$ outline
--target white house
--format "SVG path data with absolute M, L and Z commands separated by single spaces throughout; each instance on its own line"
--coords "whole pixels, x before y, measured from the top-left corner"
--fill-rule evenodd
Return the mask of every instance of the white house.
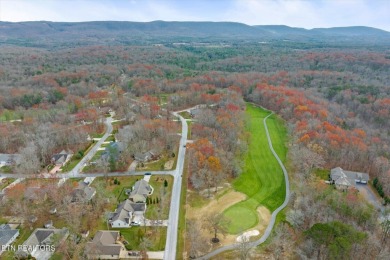
M 130 223 L 132 218 L 133 212 L 130 201 L 129 200 L 125 200 L 125 201 L 119 204 L 116 210 L 113 214 L 110 220 L 111 226 L 114 228 L 121 228 L 130 227 Z
M 134 216 L 135 213 L 144 213 L 146 208 L 146 204 L 144 203 L 133 203 L 128 199 L 118 205 L 118 207 L 115 212 L 111 213 L 110 222 L 111 226 L 114 228 L 127 228 L 131 226 L 131 221 Z

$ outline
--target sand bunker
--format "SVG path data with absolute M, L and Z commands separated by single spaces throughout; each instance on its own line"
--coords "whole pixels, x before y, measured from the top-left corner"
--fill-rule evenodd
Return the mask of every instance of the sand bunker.
M 245 232 L 243 234 L 237 237 L 236 241 L 238 242 L 242 242 L 244 238 L 244 241 L 249 241 L 250 237 L 255 236 L 257 236 L 261 233 L 257 230 L 253 230 Z

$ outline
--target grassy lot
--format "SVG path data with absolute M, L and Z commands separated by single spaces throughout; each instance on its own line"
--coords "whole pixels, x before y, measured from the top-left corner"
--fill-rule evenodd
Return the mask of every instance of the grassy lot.
M 99 133 L 91 134 L 91 138 L 102 138 L 103 137 L 105 133 L 103 132 L 104 133 Z
M 127 246 L 128 250 L 141 250 L 141 242 L 143 238 L 147 238 L 151 243 L 147 248 L 148 251 L 163 251 L 165 248 L 167 228 L 165 227 L 144 227 L 138 226 L 140 227 L 134 227 L 119 229 L 112 229 L 114 230 L 118 230 L 125 240 L 129 243 Z
M 315 171 L 314 169 L 314 174 L 319 178 L 322 180 L 329 180 L 329 177 L 330 171 L 326 169 L 316 169 Z
M 188 195 L 187 199 L 187 203 L 190 207 L 195 208 L 202 208 L 202 207 L 207 205 L 210 201 L 210 200 L 205 198 L 205 197 L 201 195 L 197 192 L 192 192 Z
M 184 166 L 182 182 L 182 188 L 180 198 L 179 218 L 178 229 L 178 233 L 177 252 L 177 256 L 175 256 L 179 259 L 183 259 L 183 254 L 186 249 L 185 250 L 186 232 L 186 208 L 187 202 L 186 198 L 187 198 L 188 176 L 188 161 L 186 160 L 185 159 Z
M 159 198 L 159 201 L 164 193 L 165 199 L 165 205 L 155 204 L 149 204 L 147 207 L 146 213 L 145 214 L 147 219 L 158 220 L 156 219 L 168 219 L 169 215 L 169 208 L 171 197 L 171 192 L 173 184 L 173 177 L 168 175 L 164 176 L 152 175 L 151 179 L 150 179 L 149 183 L 153 188 L 154 189 L 153 193 L 150 197 L 153 199 Z M 158 212 L 157 212 L 161 206 L 163 206 L 162 211 L 160 214 L 160 218 L 158 216 Z M 168 186 L 166 187 L 164 186 L 164 182 L 166 179 Z
M 191 128 L 193 123 L 191 121 L 187 121 L 188 128 L 187 139 L 191 140 Z
M 285 183 L 283 173 L 278 163 L 269 149 L 265 131 L 263 124 L 263 120 L 270 112 L 254 106 L 248 103 L 246 112 L 248 119 L 247 130 L 251 135 L 251 139 L 248 146 L 248 152 L 245 158 L 245 166 L 243 172 L 233 183 L 234 189 L 247 195 L 248 199 L 236 204 L 225 210 L 224 214 L 230 221 L 228 229 L 229 233 L 235 234 L 248 229 L 254 226 L 258 223 L 258 219 L 256 210 L 258 206 L 263 205 L 268 208 L 271 212 L 283 203 L 285 196 Z M 283 125 L 282 121 L 274 115 L 267 119 L 267 124 L 271 137 L 274 149 L 282 160 L 285 161 L 287 150 L 285 146 L 286 138 L 286 130 Z
M 187 111 L 182 111 L 184 112 L 180 112 L 179 115 L 181 115 L 183 118 L 188 119 L 192 119 L 191 114 Z
M 114 135 L 110 134 L 112 135 L 109 135 L 105 141 L 108 142 L 106 141 L 114 142 L 115 140 L 115 139 Z
M 105 151 L 102 150 L 98 150 L 100 151 L 97 151 L 90 161 L 95 161 L 99 159 L 103 153 Z
M 1 190 L 3 189 L 14 181 L 16 180 L 13 178 L 5 178 L 7 179 L 3 179 L 0 183 L 0 190 Z
M 124 200 L 128 197 L 125 193 L 125 189 L 130 189 L 134 185 L 136 181 L 141 179 L 144 177 L 142 176 L 128 176 L 124 177 L 107 177 L 109 178 L 102 177 L 96 178 L 91 185 L 96 188 L 100 187 L 104 187 L 105 191 L 103 192 L 111 194 L 116 198 L 118 202 L 120 202 Z M 120 184 L 114 184 L 114 179 L 118 180 Z
M 7 173 L 13 173 L 13 168 L 10 166 L 2 166 L 4 167 L 0 167 L 0 172 Z

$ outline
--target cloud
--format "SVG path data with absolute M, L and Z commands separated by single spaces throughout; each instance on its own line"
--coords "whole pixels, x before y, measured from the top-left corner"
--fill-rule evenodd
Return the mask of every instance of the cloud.
M 320 1 L 286 0 L 263 0 L 259 1 L 255 0 L 234 0 L 234 7 L 228 12 L 231 19 L 235 21 L 241 21 L 250 25 L 259 24 L 283 24 L 291 26 L 308 28 L 323 27 L 351 26 L 360 25 L 371 26 L 389 30 L 390 28 L 390 19 L 388 14 L 390 13 L 390 1 L 348 0 L 324 0 Z

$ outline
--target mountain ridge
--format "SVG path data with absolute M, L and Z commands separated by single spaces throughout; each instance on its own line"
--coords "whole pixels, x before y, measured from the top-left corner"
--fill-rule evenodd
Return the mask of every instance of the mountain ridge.
M 299 41 L 334 42 L 340 41 L 351 42 L 386 43 L 390 41 L 390 32 L 372 27 L 362 26 L 319 28 L 308 29 L 281 25 L 250 25 L 234 22 L 175 22 L 160 21 L 142 22 L 114 21 L 68 22 L 35 21 L 31 22 L 4 22 L 0 21 L 0 44 L 13 44 L 17 45 L 40 44 L 56 44 L 76 42 L 80 44 L 104 44 L 141 42 L 176 41 L 181 39 L 185 41 L 204 40 L 216 41 L 220 40 L 231 41 L 287 40 Z

